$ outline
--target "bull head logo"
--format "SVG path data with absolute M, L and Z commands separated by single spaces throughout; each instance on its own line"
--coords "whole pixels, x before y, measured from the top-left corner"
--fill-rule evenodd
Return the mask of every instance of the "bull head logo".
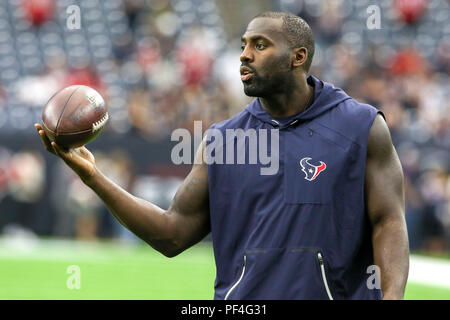
M 300 164 L 302 168 L 302 170 L 305 174 L 305 179 L 309 181 L 311 181 L 315 179 L 320 173 L 326 169 L 326 165 L 324 162 L 320 161 L 320 165 L 318 166 L 312 165 L 307 161 L 312 159 L 308 157 L 307 157 L 300 159 Z

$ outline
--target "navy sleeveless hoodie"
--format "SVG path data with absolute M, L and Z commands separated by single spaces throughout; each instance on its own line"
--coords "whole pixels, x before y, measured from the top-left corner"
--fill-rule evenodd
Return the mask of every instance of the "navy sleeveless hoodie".
M 381 299 L 381 290 L 373 287 L 373 275 L 370 266 L 374 265 L 370 223 L 366 211 L 364 195 L 364 181 L 368 133 L 375 118 L 380 111 L 370 105 L 359 103 L 331 84 L 309 75 L 308 83 L 314 87 L 314 100 L 310 106 L 297 115 L 282 119 L 274 118 L 262 108 L 258 99 L 253 100 L 244 110 L 230 119 L 214 125 L 210 128 L 220 130 L 225 138 L 227 129 L 279 130 L 279 153 L 270 155 L 278 159 L 278 171 L 271 175 L 262 175 L 260 169 L 268 166 L 260 164 L 227 164 L 213 163 L 207 165 L 208 174 L 211 228 L 216 266 L 215 299 Z M 236 139 L 223 139 L 223 148 L 235 148 L 237 153 L 244 152 L 236 143 Z

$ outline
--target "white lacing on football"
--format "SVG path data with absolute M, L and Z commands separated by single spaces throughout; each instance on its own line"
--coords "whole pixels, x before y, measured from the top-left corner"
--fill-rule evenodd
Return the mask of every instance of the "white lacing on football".
M 105 125 L 109 117 L 107 112 L 104 117 L 103 117 L 98 121 L 92 124 L 92 132 L 95 132 L 99 130 Z

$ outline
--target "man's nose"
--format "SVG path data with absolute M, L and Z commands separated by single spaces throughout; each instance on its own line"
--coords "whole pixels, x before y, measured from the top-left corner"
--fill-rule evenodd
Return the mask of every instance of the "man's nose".
M 245 46 L 245 47 L 240 56 L 240 61 L 243 62 L 253 61 L 253 55 L 248 47 L 249 46 Z

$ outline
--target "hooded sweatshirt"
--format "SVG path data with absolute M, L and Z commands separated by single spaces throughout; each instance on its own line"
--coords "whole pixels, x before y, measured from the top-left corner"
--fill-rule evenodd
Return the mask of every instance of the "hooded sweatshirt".
M 258 99 L 253 100 L 245 109 L 232 118 L 212 126 L 216 133 L 222 133 L 223 139 L 207 137 L 207 150 L 213 140 L 219 144 L 225 154 L 231 150 L 235 152 L 228 158 L 236 161 L 218 161 L 207 164 L 209 188 L 210 215 L 214 254 L 216 263 L 215 299 L 380 299 L 382 295 L 375 277 L 370 223 L 366 211 L 364 195 L 364 181 L 368 133 L 379 110 L 369 105 L 359 103 L 349 96 L 344 91 L 309 75 L 307 81 L 314 89 L 314 98 L 308 107 L 299 114 L 286 118 L 274 118 L 263 109 Z M 226 134 L 238 130 L 248 133 L 252 131 L 256 133 L 259 160 L 251 162 L 252 141 L 249 134 L 239 143 L 238 138 Z M 269 167 L 261 156 L 259 149 L 263 149 L 277 164 L 269 174 L 262 174 L 261 169 Z M 239 162 L 237 158 L 243 153 L 246 159 Z M 267 141 L 267 148 L 260 148 L 263 140 Z M 215 156 L 221 154 L 216 147 Z M 266 131 L 265 135 L 257 134 Z

